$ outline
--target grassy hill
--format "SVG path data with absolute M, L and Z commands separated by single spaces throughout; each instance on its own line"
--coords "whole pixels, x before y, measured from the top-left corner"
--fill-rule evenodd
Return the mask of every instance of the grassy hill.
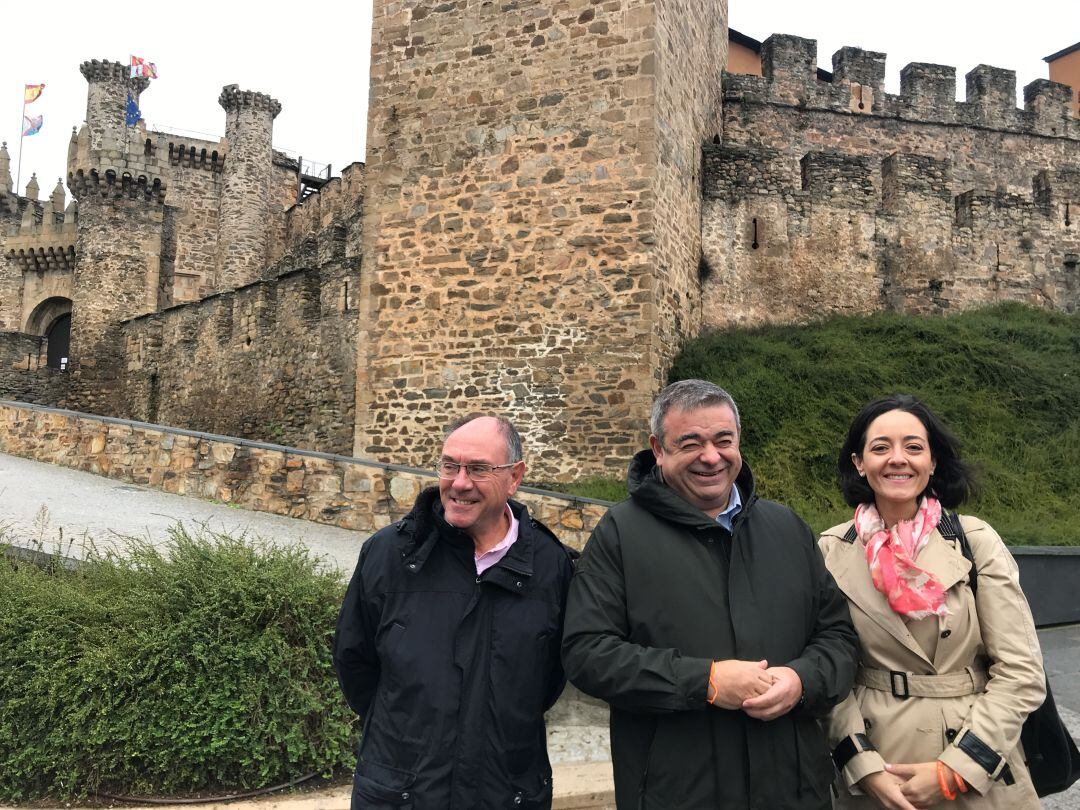
M 1080 544 L 1080 316 L 1046 312 L 1012 304 L 946 317 L 917 318 L 889 314 L 836 318 L 810 326 L 789 326 L 717 332 L 691 342 L 673 364 L 671 380 L 701 376 L 728 389 L 739 404 L 743 422 L 742 453 L 755 471 L 762 495 L 788 503 L 818 531 L 851 516 L 835 484 L 835 460 L 851 418 L 869 399 L 892 392 L 909 392 L 923 399 L 949 424 L 964 444 L 965 456 L 980 469 L 981 495 L 962 510 L 988 520 L 1011 544 Z M 593 480 L 577 494 L 617 498 L 620 486 Z

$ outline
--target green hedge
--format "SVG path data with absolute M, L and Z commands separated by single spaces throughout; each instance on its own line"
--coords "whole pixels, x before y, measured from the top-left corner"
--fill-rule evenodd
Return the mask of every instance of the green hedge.
M 177 526 L 162 553 L 145 542 L 133 542 L 123 555 L 95 555 L 71 571 L 57 565 L 44 568 L 3 555 L 0 562 L 0 801 L 73 797 L 95 792 L 166 795 L 263 787 L 316 771 L 327 774 L 351 764 L 355 743 L 353 717 L 341 698 L 331 666 L 330 643 L 343 589 L 338 573 L 326 571 L 302 548 L 280 548 L 204 531 L 193 537 Z
M 987 519 L 1012 544 L 1080 544 L 1080 426 L 1080 315 L 1056 313 L 1010 304 L 944 317 L 915 317 L 890 314 L 837 318 L 811 326 L 789 326 L 717 332 L 693 341 L 676 360 L 670 379 L 699 377 L 712 380 L 731 391 L 743 416 L 743 453 L 753 466 L 762 494 L 790 505 L 819 530 L 851 517 L 835 484 L 835 460 L 853 415 L 871 398 L 898 391 L 913 393 L 928 403 L 951 427 L 965 446 L 965 456 L 981 469 L 982 495 L 963 510 Z

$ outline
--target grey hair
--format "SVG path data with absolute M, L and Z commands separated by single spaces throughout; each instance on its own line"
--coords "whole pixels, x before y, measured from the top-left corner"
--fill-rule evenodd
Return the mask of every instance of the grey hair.
M 499 432 L 505 440 L 507 453 L 507 463 L 515 463 L 523 460 L 523 448 L 521 438 L 519 433 L 511 421 L 505 417 L 490 413 L 474 412 L 458 418 L 447 425 L 444 431 L 444 442 L 454 432 L 465 425 L 477 419 L 488 417 L 497 421 Z
M 717 405 L 728 405 L 734 413 L 737 431 L 741 434 L 741 424 L 738 408 L 734 400 L 728 392 L 713 383 L 698 379 L 687 379 L 670 384 L 662 390 L 653 403 L 650 420 L 650 430 L 662 445 L 664 441 L 664 418 L 670 410 L 690 411 L 705 407 Z

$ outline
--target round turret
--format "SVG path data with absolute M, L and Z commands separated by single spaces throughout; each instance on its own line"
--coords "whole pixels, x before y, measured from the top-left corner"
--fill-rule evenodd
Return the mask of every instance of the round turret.
M 141 77 L 131 78 L 129 66 L 122 63 L 105 60 L 92 60 L 81 63 L 80 71 L 88 83 L 86 121 L 91 137 L 91 150 L 98 150 L 123 152 L 127 137 L 125 115 L 129 98 L 138 104 L 141 93 L 149 86 L 149 79 Z
M 218 103 L 226 110 L 226 129 L 227 153 L 224 166 L 219 225 L 218 289 L 234 288 L 258 279 L 267 260 L 270 214 L 270 179 L 273 168 L 272 132 L 274 119 L 281 111 L 280 103 L 266 94 L 242 90 L 235 84 L 223 87 Z

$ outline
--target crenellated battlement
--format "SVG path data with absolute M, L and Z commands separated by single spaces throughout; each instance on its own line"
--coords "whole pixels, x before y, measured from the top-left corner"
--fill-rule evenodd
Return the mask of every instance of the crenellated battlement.
M 85 61 L 80 66 L 80 72 L 88 82 L 113 82 L 129 84 L 140 92 L 148 88 L 150 83 L 149 79 L 141 77 L 130 77 L 130 66 L 124 63 L 108 60 L 100 60 L 94 59 Z
M 836 313 L 863 313 L 885 308 L 912 313 L 930 313 L 1011 300 L 1068 311 L 1080 308 L 1080 283 L 1075 274 L 1075 257 L 1080 251 L 1080 151 L 1070 153 L 1074 163 L 1042 168 L 1033 159 L 1025 175 L 1000 176 L 971 170 L 972 153 L 946 149 L 935 155 L 896 151 L 884 156 L 831 149 L 794 154 L 769 144 L 709 145 L 704 150 L 703 253 L 710 272 L 706 284 L 706 310 L 714 314 L 712 325 L 804 321 Z
M 0 248 L 7 257 L 24 271 L 69 271 L 73 269 L 76 255 L 75 248 L 78 233 L 77 204 L 73 201 L 66 211 L 61 210 L 57 216 L 50 201 L 43 207 L 44 215 L 40 221 L 25 222 L 9 229 L 6 234 L 0 234 Z
M 226 148 L 224 144 L 216 145 L 217 149 L 194 143 L 177 142 L 169 138 L 167 149 L 167 160 L 171 166 L 181 166 L 191 169 L 202 169 L 214 172 L 220 172 L 224 170 Z M 159 141 L 166 139 L 164 133 L 159 133 Z M 158 146 L 154 145 L 153 149 L 156 155 Z
M 126 172 L 119 174 L 112 169 L 99 173 L 95 168 L 86 173 L 80 169 L 68 175 L 68 187 L 76 198 L 83 202 L 85 197 L 95 197 L 116 199 L 143 200 L 149 203 L 160 205 L 164 203 L 165 195 L 165 187 L 159 178 L 153 178 L 142 175 L 135 176 Z
M 355 162 L 344 169 L 339 177 L 332 178 L 326 185 L 286 211 L 286 247 L 291 248 L 308 237 L 327 227 L 336 219 L 348 216 L 361 216 L 365 187 L 365 165 L 361 162 Z
M 965 77 L 966 101 L 955 101 L 956 71 L 952 67 L 914 62 L 901 69 L 901 93 L 896 95 L 884 92 L 886 54 L 850 47 L 841 48 L 833 56 L 833 81 L 824 83 L 817 75 L 817 41 L 790 35 L 773 35 L 763 43 L 761 56 L 763 77 L 724 73 L 724 103 L 729 104 L 769 104 L 793 106 L 813 110 L 891 118 L 918 123 L 959 125 L 1043 136 L 1080 139 L 1080 120 L 1071 114 L 1069 87 L 1042 79 L 1037 80 L 1024 87 L 1024 109 L 1016 108 L 1016 72 L 983 64 L 975 67 Z
M 1058 204 L 1071 206 L 1071 224 L 1075 226 L 1080 210 L 1080 165 L 1043 169 L 1028 176 L 1026 193 L 1001 193 L 988 185 L 979 188 L 955 179 L 952 160 L 915 153 L 893 153 L 883 158 L 832 151 L 809 151 L 797 160 L 775 149 L 748 147 L 734 149 L 708 144 L 703 151 L 705 182 L 703 190 L 706 199 L 721 200 L 731 203 L 763 197 L 783 198 L 790 208 L 818 203 L 846 209 L 875 211 L 884 214 L 905 215 L 914 197 L 934 201 L 967 199 L 973 195 L 975 200 L 997 199 L 1001 205 L 1023 206 L 1034 214 L 1045 215 L 1047 209 Z
M 269 111 L 272 117 L 276 117 L 281 112 L 281 104 L 275 99 L 266 94 L 254 91 L 242 90 L 235 84 L 224 86 L 218 98 L 218 103 L 227 111 L 233 111 L 248 108 Z

